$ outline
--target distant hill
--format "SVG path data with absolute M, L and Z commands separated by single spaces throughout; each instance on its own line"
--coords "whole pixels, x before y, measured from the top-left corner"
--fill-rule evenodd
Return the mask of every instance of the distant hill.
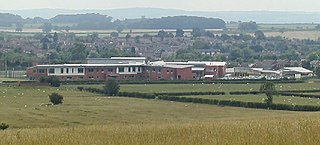
M 7 13 L 0 13 L 0 27 L 9 27 L 15 24 L 22 23 L 24 20 L 21 16 Z
M 99 13 L 103 15 L 107 15 L 111 16 L 116 19 L 130 19 L 141 18 L 143 15 L 147 18 L 157 18 L 169 16 L 179 16 L 183 15 L 216 18 L 220 18 L 228 22 L 231 21 L 255 21 L 259 23 L 313 23 L 320 23 L 320 12 L 295 12 L 273 11 L 218 11 L 214 12 L 198 11 L 190 11 L 170 9 L 152 8 L 127 8 L 125 9 L 118 9 L 96 10 L 92 10 L 88 9 L 84 10 L 55 9 L 42 9 L 20 10 L 0 10 L 0 12 L 7 12 L 20 15 L 25 18 L 30 17 L 42 17 L 47 19 L 52 18 L 60 14 L 74 14 L 95 13 Z

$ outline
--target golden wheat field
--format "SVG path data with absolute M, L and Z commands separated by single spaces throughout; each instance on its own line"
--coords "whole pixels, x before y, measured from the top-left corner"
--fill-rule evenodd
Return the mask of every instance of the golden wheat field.
M 93 126 L 70 128 L 58 128 L 36 129 L 25 129 L 9 130 L 0 132 L 0 145 L 14 145 L 18 144 L 29 145 L 103 145 L 107 144 L 114 145 L 315 145 L 320 144 L 320 135 L 318 132 L 320 129 L 320 123 L 319 118 L 274 118 L 272 119 L 244 120 L 230 121 L 223 121 L 201 122 L 187 123 L 181 124 L 177 123 L 171 124 L 154 124 L 150 125 L 146 124 L 134 125 L 115 125 Z

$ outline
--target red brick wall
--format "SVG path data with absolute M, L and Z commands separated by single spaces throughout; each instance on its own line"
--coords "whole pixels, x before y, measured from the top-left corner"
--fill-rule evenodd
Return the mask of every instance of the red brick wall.
M 38 69 L 39 71 L 38 67 L 34 67 L 32 68 L 28 68 L 27 71 L 27 76 L 30 80 L 30 78 L 35 78 L 33 79 L 38 80 L 42 77 L 48 76 L 47 75 L 47 69 L 44 69 L 44 73 L 38 73 Z M 42 67 L 41 69 L 43 69 Z
M 204 75 L 214 75 L 214 77 L 221 77 L 225 76 L 226 72 L 226 67 L 224 66 L 205 66 L 205 70 Z
M 176 79 L 182 80 L 194 80 L 192 71 L 192 67 L 188 67 L 190 68 L 177 68 L 176 71 L 176 76 L 178 78 Z M 179 75 L 181 78 L 179 79 Z

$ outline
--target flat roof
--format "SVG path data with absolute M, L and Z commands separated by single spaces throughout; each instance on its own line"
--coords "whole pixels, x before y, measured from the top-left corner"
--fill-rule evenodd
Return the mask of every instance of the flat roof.
M 38 65 L 33 67 L 101 67 L 116 66 L 142 66 L 146 64 L 142 63 L 137 63 L 135 64 L 59 64 L 43 65 Z

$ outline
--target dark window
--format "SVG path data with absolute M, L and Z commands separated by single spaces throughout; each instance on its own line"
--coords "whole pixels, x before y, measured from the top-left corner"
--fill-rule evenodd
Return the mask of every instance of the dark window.
M 101 69 L 101 72 L 104 72 L 104 69 Z
M 55 69 L 53 68 L 49 68 L 49 74 L 54 74 L 55 73 Z
M 84 77 L 79 77 L 79 80 L 83 80 Z
M 66 68 L 66 73 L 69 74 L 69 68 Z
M 93 68 L 89 68 L 88 71 L 89 72 L 94 72 L 94 69 Z
M 74 68 L 71 68 L 71 73 L 74 73 Z
M 131 72 L 131 67 L 128 67 L 128 72 Z
M 136 72 L 136 67 L 133 67 L 132 71 L 135 72 Z
M 38 73 L 42 74 L 46 72 L 45 71 L 44 69 L 40 69 L 39 68 Z
M 113 69 L 112 68 L 108 68 L 108 72 L 113 72 Z
M 78 68 L 78 73 L 83 73 L 83 71 L 84 73 L 83 68 Z
M 138 72 L 141 72 L 141 68 L 139 66 L 138 68 Z
M 64 69 L 62 67 L 60 70 L 61 75 L 62 74 L 64 73 Z
M 73 78 L 71 77 L 67 77 L 67 80 L 71 80 Z
M 124 67 L 119 67 L 119 72 L 124 72 Z

